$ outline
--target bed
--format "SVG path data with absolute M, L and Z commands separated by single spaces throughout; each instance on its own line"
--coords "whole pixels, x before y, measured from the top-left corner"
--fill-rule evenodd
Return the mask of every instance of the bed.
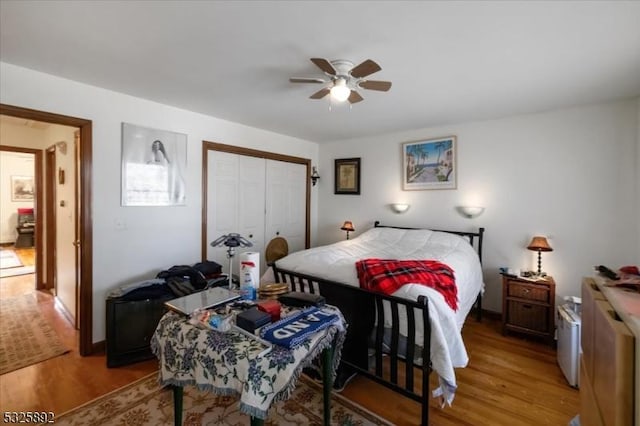
M 429 388 L 428 376 L 432 369 L 438 375 L 440 386 L 432 393 L 450 404 L 455 394 L 456 384 L 454 368 L 467 366 L 468 358 L 461 335 L 462 326 L 474 303 L 480 321 L 483 286 L 481 262 L 484 227 L 475 232 L 445 231 L 385 226 L 376 221 L 373 228 L 353 239 L 293 253 L 272 264 L 275 281 L 288 283 L 292 290 L 323 294 L 328 303 L 340 308 L 349 326 L 342 356 L 343 367 L 360 373 L 422 404 L 422 424 L 428 424 Z M 411 283 L 388 295 L 361 289 L 355 266 L 356 261 L 370 258 L 417 260 L 433 259 L 449 266 L 454 272 L 458 295 L 458 308 L 456 312 L 446 304 L 442 294 L 429 287 Z M 416 369 L 423 373 L 415 375 L 421 381 L 417 386 L 414 382 L 414 373 Z

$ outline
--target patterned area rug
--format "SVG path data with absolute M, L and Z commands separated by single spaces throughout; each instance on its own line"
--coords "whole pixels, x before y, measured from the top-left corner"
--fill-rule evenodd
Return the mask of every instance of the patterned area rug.
M 0 269 L 15 268 L 23 265 L 16 253 L 12 250 L 8 249 L 0 249 Z
M 0 300 L 0 375 L 12 371 L 64 354 L 69 351 L 62 344 L 55 332 L 38 310 L 37 303 L 34 295 L 29 294 L 21 296 Z
M 0 278 L 4 278 L 22 275 L 33 274 L 35 271 L 35 266 L 31 265 L 32 266 L 24 266 L 2 269 L 0 269 Z
M 172 391 L 167 388 L 160 388 L 157 382 L 157 372 L 62 415 L 56 418 L 56 425 L 133 425 L 137 426 L 150 425 L 173 425 L 173 406 Z M 189 386 L 184 389 L 184 403 L 183 424 L 192 426 L 199 425 L 232 425 L 249 424 L 249 417 L 239 412 L 238 398 L 226 396 L 218 396 Z M 265 421 L 265 425 L 323 425 L 322 402 L 322 391 L 321 386 L 302 375 L 290 400 L 275 403 L 269 411 L 269 418 Z M 334 392 L 331 407 L 331 425 L 392 425 L 390 423 Z

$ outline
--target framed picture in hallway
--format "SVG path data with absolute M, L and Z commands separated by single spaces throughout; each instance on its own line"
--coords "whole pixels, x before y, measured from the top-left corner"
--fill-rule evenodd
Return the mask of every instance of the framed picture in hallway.
M 17 176 L 13 175 L 15 176 L 11 176 L 11 201 L 34 201 L 34 182 L 33 177 L 29 176 Z
M 164 130 L 149 128 L 127 123 L 122 123 L 122 206 L 164 206 L 185 205 L 185 181 L 187 150 L 187 135 Z
M 440 138 L 402 143 L 403 190 L 455 189 L 457 188 L 456 136 L 449 136 Z

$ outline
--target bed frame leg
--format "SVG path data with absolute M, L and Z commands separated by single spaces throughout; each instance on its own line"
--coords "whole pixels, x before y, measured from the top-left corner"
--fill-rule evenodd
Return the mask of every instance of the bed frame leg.
M 480 322 L 481 322 L 482 318 L 482 297 L 480 293 L 477 297 L 476 308 L 477 311 L 476 312 L 477 321 Z

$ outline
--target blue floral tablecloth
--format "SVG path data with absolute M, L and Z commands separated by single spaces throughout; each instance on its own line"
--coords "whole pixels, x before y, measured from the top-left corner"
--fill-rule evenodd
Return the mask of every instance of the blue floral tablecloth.
M 248 415 L 266 420 L 269 407 L 274 402 L 287 399 L 293 391 L 303 368 L 309 365 L 326 348 L 334 346 L 332 372 L 334 376 L 340 360 L 346 329 L 344 318 L 338 309 L 328 305 L 323 308 L 338 314 L 339 321 L 328 328 L 320 331 L 292 350 L 275 345 L 271 351 L 262 356 L 257 356 L 265 349 L 262 344 L 236 331 L 222 332 L 203 328 L 190 324 L 185 316 L 171 312 L 166 313 L 160 321 L 151 341 L 151 349 L 160 362 L 159 381 L 161 385 L 187 386 L 194 385 L 200 389 L 223 395 L 238 395 L 240 399 L 240 410 Z

